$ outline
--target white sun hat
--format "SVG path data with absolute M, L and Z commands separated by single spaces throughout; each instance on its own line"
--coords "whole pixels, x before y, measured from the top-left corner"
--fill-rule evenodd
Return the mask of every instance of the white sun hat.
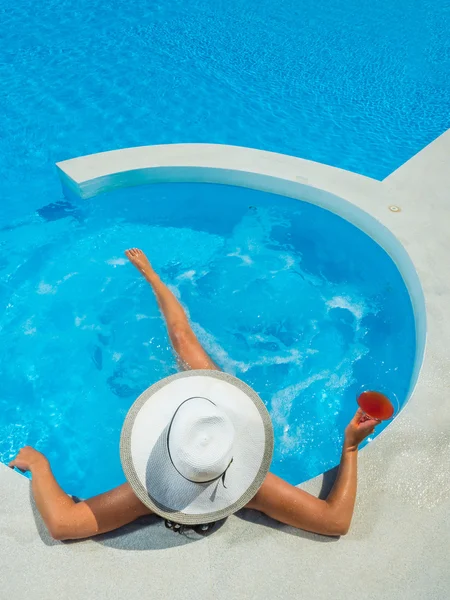
M 172 521 L 186 525 L 207 524 L 224 518 L 246 505 L 256 494 L 269 470 L 273 451 L 273 430 L 269 414 L 257 393 L 239 379 L 220 371 L 194 370 L 167 377 L 145 390 L 132 406 L 126 418 L 121 435 L 120 453 L 124 473 L 134 492 L 143 503 L 157 514 Z

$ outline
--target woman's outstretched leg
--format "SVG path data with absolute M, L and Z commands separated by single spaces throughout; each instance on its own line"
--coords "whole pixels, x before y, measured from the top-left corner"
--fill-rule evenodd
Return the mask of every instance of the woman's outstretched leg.
M 130 261 L 142 274 L 152 287 L 166 322 L 170 339 L 175 350 L 184 368 L 193 369 L 207 369 L 218 370 L 218 368 L 200 344 L 190 325 L 184 310 L 174 295 L 162 281 L 152 267 L 145 254 L 140 249 L 134 248 L 126 251 L 125 254 Z

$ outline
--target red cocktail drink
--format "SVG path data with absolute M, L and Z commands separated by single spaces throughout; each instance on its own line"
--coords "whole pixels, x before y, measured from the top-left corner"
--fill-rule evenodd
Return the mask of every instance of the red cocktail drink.
M 375 391 L 367 390 L 360 394 L 357 400 L 358 404 L 365 414 L 371 418 L 381 420 L 381 421 L 390 419 L 394 415 L 395 409 L 391 401 L 382 393 Z

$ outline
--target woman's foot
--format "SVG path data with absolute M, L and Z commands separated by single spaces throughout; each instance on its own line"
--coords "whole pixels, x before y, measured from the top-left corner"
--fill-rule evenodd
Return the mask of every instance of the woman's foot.
M 135 267 L 147 278 L 149 278 L 156 275 L 149 261 L 143 251 L 137 248 L 133 248 L 125 251 L 126 256 Z

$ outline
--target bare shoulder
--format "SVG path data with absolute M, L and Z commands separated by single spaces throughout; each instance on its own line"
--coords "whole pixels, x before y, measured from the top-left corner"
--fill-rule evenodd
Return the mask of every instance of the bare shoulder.
M 87 537 L 91 535 L 107 532 L 127 524 L 142 516 L 151 514 L 153 512 L 143 504 L 137 497 L 128 483 L 125 483 L 107 492 L 91 498 L 82 502 L 76 506 L 78 521 L 84 524 L 83 531 L 79 537 Z
M 268 473 L 262 485 L 257 493 L 246 507 L 264 512 L 271 507 L 286 505 L 298 500 L 298 496 L 304 494 L 308 496 L 310 495 L 300 490 L 272 473 Z
M 136 515 L 136 517 L 151 513 L 152 511 L 141 502 L 132 489 L 129 483 L 125 483 L 109 491 L 89 499 L 85 501 L 92 511 L 99 510 L 110 513 L 126 513 L 131 516 Z

